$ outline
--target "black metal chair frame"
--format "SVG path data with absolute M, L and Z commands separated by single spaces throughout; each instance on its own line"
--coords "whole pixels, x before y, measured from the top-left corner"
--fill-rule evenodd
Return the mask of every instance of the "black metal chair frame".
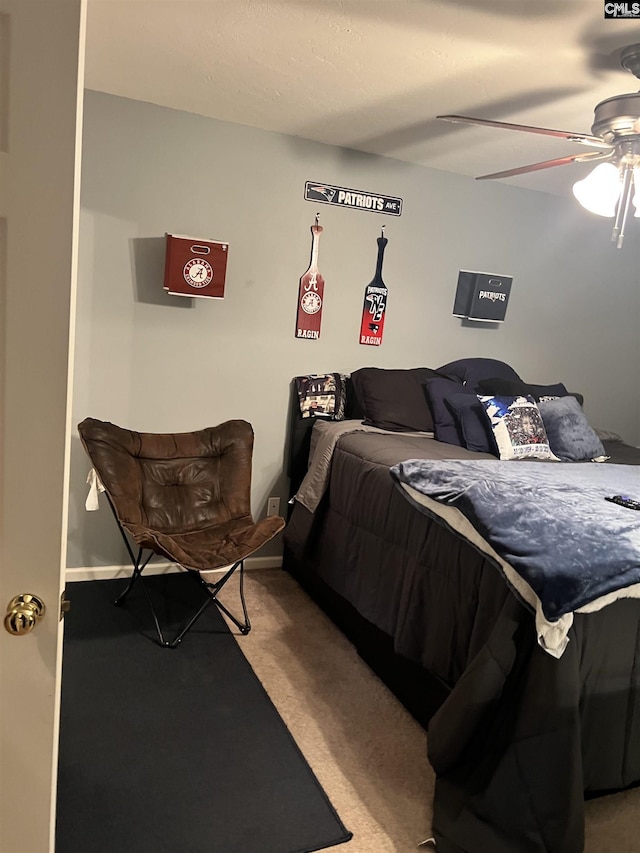
M 168 648 L 176 648 L 186 634 L 193 626 L 208 606 L 212 603 L 236 625 L 242 635 L 247 635 L 251 629 L 244 593 L 244 559 L 237 561 L 214 583 L 206 582 L 198 571 L 187 569 L 188 573 L 194 576 L 206 593 L 206 598 L 203 603 L 179 630 L 172 640 L 166 640 L 153 601 L 142 574 L 155 552 L 150 549 L 146 559 L 142 559 L 145 549 L 140 547 L 136 556 L 127 535 L 118 517 L 109 495 L 105 492 L 112 512 L 132 563 L 133 572 L 124 590 L 113 602 L 117 606 L 123 604 L 139 578 L 153 617 L 159 645 Z M 243 622 L 230 612 L 218 597 L 219 593 L 238 568 L 240 572 L 239 577 L 239 591 L 243 614 Z

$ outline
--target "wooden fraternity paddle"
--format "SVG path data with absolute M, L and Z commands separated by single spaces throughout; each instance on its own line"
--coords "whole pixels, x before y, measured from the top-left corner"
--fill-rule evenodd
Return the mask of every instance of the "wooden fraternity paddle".
M 382 226 L 381 236 L 377 239 L 378 249 L 377 263 L 374 278 L 367 286 L 365 290 L 362 318 L 359 343 L 363 345 L 379 346 L 382 342 L 388 290 L 382 279 L 382 267 L 384 251 L 388 241 L 384 236 L 384 226 Z
M 319 238 L 323 229 L 318 223 L 319 215 L 316 215 L 315 224 L 311 227 L 312 239 L 311 261 L 308 269 L 300 279 L 298 298 L 298 305 L 295 337 L 316 340 L 320 338 L 324 288 L 324 280 L 318 269 L 317 261 L 318 255 Z

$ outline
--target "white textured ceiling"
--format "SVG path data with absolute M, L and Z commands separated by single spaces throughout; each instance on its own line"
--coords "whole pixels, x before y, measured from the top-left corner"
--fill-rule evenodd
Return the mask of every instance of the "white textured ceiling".
M 580 132 L 590 132 L 596 102 L 615 95 L 639 90 L 640 81 L 619 66 L 620 49 L 640 40 L 640 20 L 604 20 L 604 0 L 89 0 L 86 82 L 88 88 L 278 132 L 475 176 L 586 150 L 574 144 L 537 135 L 451 124 L 436 120 L 438 113 L 453 113 Z M 574 164 L 507 179 L 507 183 L 562 195 L 593 166 Z

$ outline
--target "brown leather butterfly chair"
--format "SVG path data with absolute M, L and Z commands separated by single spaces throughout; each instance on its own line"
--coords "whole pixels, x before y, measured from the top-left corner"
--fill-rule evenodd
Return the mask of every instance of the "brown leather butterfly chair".
M 171 434 L 140 433 L 88 417 L 77 426 L 81 440 L 107 496 L 132 562 L 133 573 L 125 589 L 115 603 L 122 603 L 154 554 L 160 555 L 191 571 L 207 593 L 204 603 L 170 641 L 165 639 L 151 598 L 142 578 L 145 593 L 152 611 L 159 642 L 163 646 L 175 648 L 211 601 L 227 615 L 244 635 L 251 629 L 243 588 L 244 559 L 274 537 L 284 526 L 284 519 L 277 516 L 267 517 L 255 523 L 250 510 L 250 492 L 254 433 L 250 424 L 242 420 L 233 420 L 195 432 Z M 239 567 L 240 571 L 239 588 L 243 614 L 242 620 L 233 615 L 218 599 L 218 593 Z M 216 583 L 209 583 L 198 573 L 229 566 Z M 139 549 L 135 555 L 128 533 Z

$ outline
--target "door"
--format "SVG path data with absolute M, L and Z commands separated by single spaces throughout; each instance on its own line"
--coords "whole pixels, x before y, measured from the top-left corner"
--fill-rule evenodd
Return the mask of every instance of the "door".
M 70 425 L 70 356 L 72 352 L 79 202 L 80 145 L 86 0 L 0 0 L 0 601 L 3 620 L 9 600 L 22 593 L 35 594 L 45 602 L 46 611 L 31 633 L 14 637 L 0 625 L 0 852 L 5 853 L 46 853 L 53 850 L 62 631 L 58 613 L 65 566 Z

